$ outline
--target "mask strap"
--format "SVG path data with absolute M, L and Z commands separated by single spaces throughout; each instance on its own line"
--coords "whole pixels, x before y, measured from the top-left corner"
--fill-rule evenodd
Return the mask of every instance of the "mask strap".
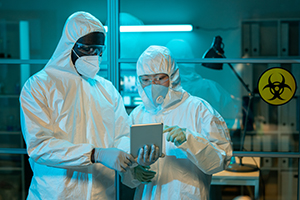
M 76 64 L 74 67 L 77 73 L 81 76 L 83 75 L 79 73 L 77 69 Z M 79 58 L 78 54 L 73 50 L 75 49 L 72 49 L 72 50 L 78 58 L 79 60 Z
M 72 50 L 78 58 L 79 58 L 78 54 L 73 50 L 75 49 L 72 49 Z

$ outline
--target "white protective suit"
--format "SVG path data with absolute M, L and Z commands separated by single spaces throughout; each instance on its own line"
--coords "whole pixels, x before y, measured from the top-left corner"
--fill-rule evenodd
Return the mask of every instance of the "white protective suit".
M 186 128 L 186 141 L 177 147 L 171 142 L 166 142 L 166 137 L 167 133 L 164 134 L 163 148 L 162 150 L 166 157 L 160 159 L 151 166 L 151 170 L 158 172 L 149 184 L 141 184 L 136 190 L 135 199 L 149 199 L 153 200 L 180 199 L 208 200 L 212 174 L 224 170 L 229 163 L 232 155 L 232 148 L 229 133 L 226 125 L 222 117 L 207 102 L 200 98 L 192 96 L 180 87 L 180 79 L 178 66 L 170 55 L 170 51 L 166 47 L 156 46 L 150 46 L 139 58 L 137 64 L 137 76 L 148 74 L 164 73 L 169 75 L 170 79 L 170 84 L 168 93 L 162 105 L 155 108 L 146 95 L 139 82 L 138 85 L 138 92 L 144 102 L 131 112 L 130 116 L 134 124 L 161 122 L 165 125 L 172 126 L 178 125 L 181 128 Z
M 84 79 L 77 73 L 71 60 L 71 50 L 78 39 L 91 32 L 105 32 L 104 28 L 100 21 L 88 13 L 78 12 L 70 16 L 66 22 L 60 41 L 52 57 L 43 69 L 33 76 L 25 83 L 20 96 L 22 133 L 26 142 L 29 159 L 33 174 L 28 196 L 30 200 L 38 199 L 47 200 L 57 199 L 61 200 L 74 199 L 82 200 L 101 199 L 115 199 L 115 188 L 114 183 L 115 171 L 99 163 L 91 164 L 91 150 L 96 147 L 104 148 L 115 147 L 125 151 L 129 150 L 129 129 L 130 121 L 123 104 L 122 98 L 112 83 L 97 75 L 94 79 Z

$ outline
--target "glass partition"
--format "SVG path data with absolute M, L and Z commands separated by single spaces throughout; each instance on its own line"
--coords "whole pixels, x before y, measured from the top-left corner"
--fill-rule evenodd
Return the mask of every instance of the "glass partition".
M 257 199 L 256 192 L 257 191 L 260 199 L 296 199 L 297 191 L 298 167 L 298 159 L 289 157 L 288 153 L 298 153 L 299 149 L 299 114 L 300 99 L 297 91 L 294 97 L 288 102 L 282 105 L 272 105 L 266 102 L 260 95 L 258 91 L 258 85 L 261 75 L 268 70 L 278 66 L 283 69 L 290 71 L 294 76 L 297 81 L 300 68 L 297 64 L 289 63 L 254 63 L 249 64 L 245 62 L 233 64 L 233 65 L 243 79 L 249 86 L 253 92 L 251 97 L 231 69 L 229 77 L 224 76 L 222 81 L 232 83 L 230 84 L 223 84 L 219 82 L 218 72 L 220 76 L 222 71 L 207 69 L 195 59 L 194 64 L 177 59 L 181 78 L 181 84 L 184 89 L 192 95 L 202 98 L 210 103 L 223 117 L 229 129 L 234 151 L 244 154 L 242 152 L 257 152 L 257 154 L 249 157 L 239 156 L 233 156 L 231 164 L 242 162 L 256 166 L 259 171 L 249 172 L 236 172 L 226 171 L 212 175 L 211 199 L 231 199 L 240 195 L 248 195 L 253 199 Z M 134 68 L 134 63 L 129 64 L 121 64 L 121 93 L 124 99 L 125 104 L 129 113 L 138 105 L 142 102 L 137 92 L 135 85 L 137 80 Z M 234 180 L 226 182 L 227 177 L 237 177 L 251 181 L 253 177 L 257 177 L 257 185 L 253 184 L 244 184 Z M 212 74 L 210 78 L 204 78 L 201 73 L 207 70 L 211 70 L 211 73 L 217 72 L 215 78 Z M 282 82 L 282 78 L 278 81 L 270 79 L 273 83 Z M 231 84 L 236 84 L 234 86 L 238 91 L 232 90 Z M 285 156 L 280 154 L 282 153 L 287 153 Z M 299 88 L 299 81 L 296 86 Z M 277 156 L 272 154 L 277 152 Z
M 220 3 L 204 1 L 175 2 L 154 0 L 150 2 L 124 1 L 120 0 L 120 26 L 138 25 L 137 26 L 180 24 L 192 24 L 193 30 L 189 32 L 120 32 L 120 89 L 128 114 L 142 102 L 134 85 L 137 80 L 135 70 L 135 64 L 138 58 L 145 49 L 151 45 L 160 45 L 168 47 L 176 60 L 180 69 L 182 87 L 191 94 L 205 99 L 223 116 L 230 131 L 234 153 L 232 164 L 241 162 L 255 165 L 260 169 L 257 171 L 231 174 L 236 180 L 225 182 L 227 175 L 227 171 L 214 175 L 212 181 L 211 199 L 232 199 L 241 195 L 248 195 L 251 199 L 274 200 L 297 199 L 298 186 L 299 138 L 299 109 L 300 104 L 299 81 L 300 74 L 299 55 L 299 17 L 292 14 L 284 14 L 285 7 L 278 0 L 271 5 L 255 1 L 248 4 L 233 2 Z M 265 71 L 275 67 L 286 69 L 295 77 L 297 84 L 295 95 L 289 102 L 283 105 L 270 105 L 260 95 L 258 89 L 259 78 Z M 213 45 L 213 41 L 216 36 L 221 36 L 225 59 L 221 70 L 210 69 L 203 66 L 204 60 L 201 59 L 206 51 Z M 255 176 L 256 182 L 252 185 L 242 184 L 236 179 L 242 179 L 251 182 L 248 176 Z M 291 0 L 289 10 L 297 10 L 294 4 Z M 254 153 L 253 157 L 248 155 L 247 153 Z M 243 61 L 248 58 L 249 62 Z M 240 76 L 244 84 L 240 80 Z
M 142 102 L 137 92 L 135 64 L 141 53 L 150 45 L 162 45 L 168 47 L 177 61 L 182 79 L 181 84 L 189 93 L 207 100 L 224 118 L 230 131 L 234 152 L 232 163 L 240 161 L 241 153 L 245 158 L 247 154 L 254 152 L 256 156 L 248 156 L 250 163 L 259 166 L 259 171 L 254 175 L 257 179 L 254 185 L 241 185 L 237 182 L 221 186 L 218 178 L 228 177 L 222 173 L 213 177 L 211 194 L 222 194 L 213 199 L 231 199 L 240 195 L 247 195 L 254 199 L 269 200 L 297 199 L 298 186 L 299 138 L 299 95 L 300 71 L 299 60 L 299 7 L 295 1 L 274 1 L 271 6 L 268 2 L 257 1 L 245 2 L 229 1 L 225 3 L 201 0 L 181 1 L 161 1 L 155 0 L 146 2 L 130 0 L 112 0 L 120 3 L 118 8 L 112 7 L 120 13 L 119 22 L 120 26 L 165 25 L 192 24 L 194 30 L 187 32 L 118 32 L 120 41 L 104 52 L 99 75 L 110 80 L 115 76 L 120 80 L 119 85 L 113 81 L 121 93 L 128 113 Z M 100 20 L 104 25 L 108 25 L 108 1 L 81 2 L 77 1 L 50 1 L 41 3 L 37 1 L 4 1 L 0 7 L 0 102 L 0 173 L 0 198 L 25 199 L 31 179 L 30 168 L 26 156 L 21 153 L 12 153 L 16 150 L 25 148 L 20 128 L 19 107 L 19 94 L 23 84 L 27 78 L 42 69 L 51 57 L 60 38 L 65 21 L 69 15 L 78 10 L 88 11 Z M 286 104 L 278 106 L 270 105 L 261 98 L 257 90 L 257 84 L 262 72 L 273 67 L 281 67 L 290 71 L 296 79 L 298 88 L 293 99 Z M 202 66 L 202 56 L 212 44 L 214 38 L 218 35 L 222 37 L 226 57 L 233 60 L 224 59 L 223 70 L 214 70 Z M 230 63 L 252 92 L 252 97 L 227 63 Z M 120 52 L 119 57 L 112 57 L 118 64 L 110 66 L 111 62 L 107 57 Z M 250 59 L 263 59 L 263 62 L 254 61 L 244 62 L 239 58 Z M 110 43 L 107 38 L 113 33 L 107 32 L 106 44 Z M 244 172 L 235 177 L 247 177 Z M 108 74 L 112 67 L 115 74 Z M 256 198 L 257 187 L 259 190 L 259 198 Z

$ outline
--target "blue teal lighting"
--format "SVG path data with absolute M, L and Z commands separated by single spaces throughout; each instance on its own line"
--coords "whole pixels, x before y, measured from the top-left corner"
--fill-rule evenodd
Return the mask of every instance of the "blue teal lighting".
M 188 32 L 193 30 L 193 26 L 188 24 L 183 24 L 185 25 L 146 25 L 128 26 L 120 26 L 120 32 Z M 107 32 L 107 26 L 104 26 L 104 27 Z

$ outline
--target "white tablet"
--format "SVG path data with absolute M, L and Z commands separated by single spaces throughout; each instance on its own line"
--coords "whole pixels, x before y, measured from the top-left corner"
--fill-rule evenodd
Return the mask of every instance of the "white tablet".
M 131 154 L 133 157 L 137 157 L 139 149 L 145 146 L 146 145 L 150 146 L 150 145 L 154 144 L 159 147 L 159 155 L 160 157 L 162 153 L 162 149 L 163 129 L 163 123 L 152 123 L 150 124 L 136 124 L 131 126 L 130 131 L 130 150 Z

